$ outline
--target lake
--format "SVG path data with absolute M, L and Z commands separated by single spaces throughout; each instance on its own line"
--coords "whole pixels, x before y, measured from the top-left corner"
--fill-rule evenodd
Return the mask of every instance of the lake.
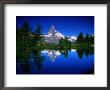
M 36 50 L 33 52 L 25 53 L 27 52 L 20 52 L 20 57 L 19 55 L 17 56 L 16 65 L 16 74 L 94 74 L 94 55 L 93 51 L 89 50 L 80 50 L 73 49 L 69 50 Z M 24 53 L 23 57 L 22 54 L 22 53 Z

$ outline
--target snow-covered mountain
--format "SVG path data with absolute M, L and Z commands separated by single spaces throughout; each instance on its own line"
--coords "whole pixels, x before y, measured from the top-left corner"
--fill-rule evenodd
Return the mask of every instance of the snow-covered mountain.
M 77 40 L 76 36 L 69 36 L 68 39 L 69 41 L 74 42 Z
M 52 25 L 48 33 L 48 36 L 52 36 L 52 35 L 56 37 L 61 38 L 61 37 L 64 38 L 64 35 L 57 31 L 56 30 L 54 26 L 55 25 Z
M 54 35 L 60 38 L 64 38 L 66 37 L 59 32 L 58 32 Z
M 49 43 L 58 44 L 60 39 L 63 38 L 64 40 L 65 36 L 63 34 L 57 31 L 56 30 L 54 26 L 53 24 L 49 30 L 48 34 L 47 35 L 43 35 L 45 40 L 45 42 Z M 74 36 L 67 36 L 68 40 L 72 42 L 75 42 L 77 38 Z

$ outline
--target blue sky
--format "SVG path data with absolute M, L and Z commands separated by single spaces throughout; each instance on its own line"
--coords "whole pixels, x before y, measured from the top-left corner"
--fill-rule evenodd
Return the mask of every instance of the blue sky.
M 54 25 L 57 31 L 58 31 L 65 35 L 70 35 L 70 36 L 74 35 L 77 36 L 81 31 L 84 35 L 88 33 L 89 34 L 94 34 L 94 16 L 16 16 L 16 25 L 19 27 L 21 27 L 24 22 L 27 21 L 28 21 L 28 22 L 31 27 L 33 32 L 35 29 L 35 28 L 38 24 L 41 25 L 42 29 L 42 33 L 45 34 L 47 34 L 52 24 L 53 25 Z

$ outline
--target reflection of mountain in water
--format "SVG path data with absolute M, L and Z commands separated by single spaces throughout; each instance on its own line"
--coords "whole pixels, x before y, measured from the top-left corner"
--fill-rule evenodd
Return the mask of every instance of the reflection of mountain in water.
M 47 53 L 51 61 L 54 62 L 56 58 L 57 57 L 62 54 L 61 53 L 58 49 L 57 51 L 53 50 L 43 50 L 45 51 L 41 51 L 41 53 Z M 75 49 L 71 49 L 71 52 L 77 51 Z M 63 50 L 62 53 L 64 52 Z
M 49 52 L 48 55 L 50 57 L 50 61 L 51 59 L 53 63 L 54 62 L 56 57 L 57 57 L 56 51 L 53 50 Z
M 58 51 L 52 50 L 43 50 L 45 51 L 41 51 L 41 53 L 47 53 L 51 61 L 54 62 L 56 58 L 57 57 L 62 54 Z

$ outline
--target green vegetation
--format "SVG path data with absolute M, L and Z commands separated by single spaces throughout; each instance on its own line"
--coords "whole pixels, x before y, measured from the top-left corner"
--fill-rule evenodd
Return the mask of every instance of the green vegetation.
M 92 35 L 86 34 L 85 38 L 83 34 L 81 31 L 77 38 L 76 43 L 79 43 L 77 44 L 81 43 L 85 43 L 94 45 L 94 36 Z
M 35 53 L 36 51 L 37 57 L 38 55 L 41 59 L 43 57 L 41 56 L 40 55 L 40 51 L 45 49 L 50 50 L 60 50 L 65 57 L 69 56 L 68 55 L 68 50 L 75 49 L 77 50 L 75 51 L 77 51 L 80 58 L 81 58 L 85 51 L 86 56 L 87 55 L 88 57 L 88 55 L 93 53 L 94 49 L 94 36 L 87 34 L 86 34 L 85 38 L 82 32 L 78 35 L 76 42 L 73 43 L 67 40 L 69 39 L 67 37 L 60 39 L 59 44 L 51 44 L 47 43 L 42 40 L 43 39 L 42 32 L 42 27 L 39 25 L 37 25 L 33 33 L 30 26 L 28 23 L 29 22 L 23 22 L 25 23 L 21 26 L 23 27 L 18 27 L 17 25 L 16 30 L 17 28 L 16 35 L 16 43 L 17 57 L 22 59 L 23 58 L 24 60 L 27 59 L 30 54 L 30 53 L 34 52 Z

